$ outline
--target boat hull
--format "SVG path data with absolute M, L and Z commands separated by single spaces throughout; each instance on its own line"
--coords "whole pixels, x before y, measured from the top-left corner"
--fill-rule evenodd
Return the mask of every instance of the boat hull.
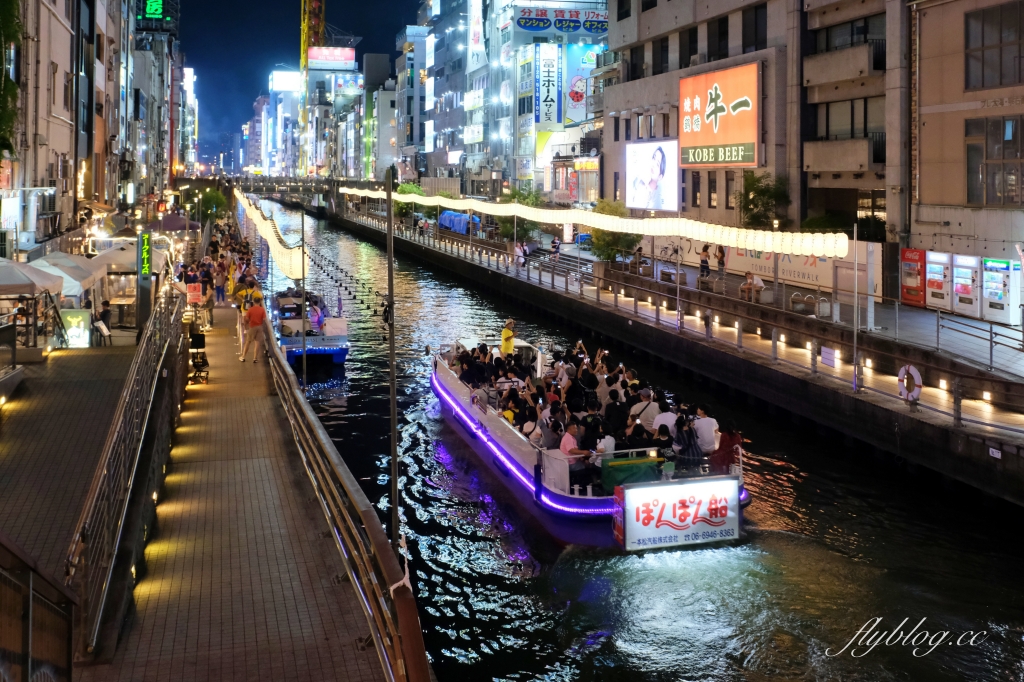
M 588 546 L 614 548 L 620 547 L 613 536 L 613 524 L 611 515 L 578 515 L 557 512 L 541 504 L 535 497 L 533 493 L 519 482 L 506 464 L 502 462 L 476 432 L 471 429 L 435 386 L 434 391 L 439 398 L 443 419 L 463 439 L 487 476 L 503 489 L 506 498 L 513 502 L 518 509 L 546 531 L 548 535 L 561 545 L 578 544 Z

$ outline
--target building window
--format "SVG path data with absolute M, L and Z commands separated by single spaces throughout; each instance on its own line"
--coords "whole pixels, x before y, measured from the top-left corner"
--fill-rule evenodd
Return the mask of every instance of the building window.
M 1020 167 L 1021 149 L 1020 130 L 1021 120 L 1019 116 L 1009 116 L 983 119 L 968 119 L 965 124 L 967 168 L 967 204 L 1020 208 L 1021 203 L 1021 171 Z
M 629 77 L 631 81 L 640 79 L 644 77 L 643 67 L 644 61 L 644 45 L 639 45 L 630 49 L 629 66 Z
M 872 163 L 885 163 L 885 96 L 871 97 L 815 105 L 817 121 L 817 140 L 842 140 L 856 138 L 868 138 L 871 142 L 871 153 Z
M 631 8 L 632 0 L 617 0 L 617 21 L 623 21 L 631 16 Z
M 966 76 L 966 89 L 990 88 L 1021 83 L 1020 54 L 1021 33 L 1019 23 L 1022 13 L 1019 1 L 965 14 Z
M 718 203 L 717 190 L 717 171 L 708 171 L 708 208 L 717 208 Z
M 655 122 L 655 116 L 656 115 L 652 114 L 647 117 L 648 131 L 648 136 L 650 139 L 654 139 L 658 136 L 656 135 Z
M 613 141 L 618 142 L 620 139 L 620 117 L 613 117 Z
M 742 15 L 743 49 L 744 54 L 760 50 L 767 49 L 767 4 L 764 3 L 744 10 Z
M 501 29 L 500 38 L 500 43 L 505 44 L 511 41 L 512 37 L 511 31 L 511 27 L 508 26 Z
M 693 207 L 698 208 L 701 206 L 701 192 L 700 181 L 701 179 L 699 171 L 694 171 L 691 173 L 692 199 L 691 203 Z
M 726 195 L 725 199 L 726 209 L 735 209 L 735 199 L 734 195 L 735 191 L 735 171 L 725 171 L 725 189 Z
M 698 54 L 698 47 L 697 26 L 679 32 L 679 68 L 687 68 L 691 66 L 693 59 Z
M 669 62 L 669 38 L 666 36 L 653 42 L 652 67 L 652 75 L 658 75 L 663 73 L 667 73 L 670 69 Z
M 728 32 L 728 17 L 723 17 L 717 20 L 712 20 L 707 23 L 708 40 L 708 62 L 727 58 L 729 56 L 728 45 L 729 41 Z
M 670 116 L 666 113 L 661 114 L 662 122 L 662 137 L 666 137 L 666 138 L 671 136 L 670 125 Z
M 644 131 L 643 129 L 644 117 L 641 113 L 636 116 L 636 127 L 637 139 L 639 140 L 644 138 Z
M 63 107 L 65 111 L 70 111 L 72 96 L 72 81 L 70 72 L 64 71 L 63 92 Z
M 631 118 L 627 118 L 623 121 L 624 125 L 624 135 L 626 142 L 631 140 Z
M 613 172 L 613 201 L 620 201 L 620 193 L 619 172 Z
M 641 11 L 644 12 L 653 9 L 657 7 L 657 0 L 641 0 Z
M 682 168 L 680 170 L 680 197 L 681 201 L 680 206 L 680 210 L 686 210 L 687 206 L 687 197 L 686 174 L 686 169 Z
M 518 97 L 518 114 L 520 116 L 533 113 L 534 98 L 533 95 Z
M 884 13 L 821 29 L 815 32 L 815 53 L 822 53 L 845 49 L 866 43 L 871 44 L 872 62 L 872 68 L 876 70 L 885 70 L 885 40 L 886 24 Z

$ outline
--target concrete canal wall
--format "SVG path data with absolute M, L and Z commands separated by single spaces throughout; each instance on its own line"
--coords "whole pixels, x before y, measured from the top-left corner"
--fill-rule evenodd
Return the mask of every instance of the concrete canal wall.
M 681 335 L 666 327 L 657 327 L 627 311 L 598 306 L 592 301 L 554 291 L 396 236 L 395 249 L 501 296 L 510 298 L 574 327 L 581 327 L 619 342 L 682 370 L 685 375 L 746 395 L 749 405 L 770 414 L 789 415 L 797 422 L 813 422 L 826 437 L 817 439 L 828 449 L 843 448 L 845 439 L 851 439 L 855 449 L 869 446 L 1014 503 L 1024 506 L 1024 438 L 1012 438 L 981 427 L 953 428 L 949 416 L 923 410 L 913 413 L 892 398 L 868 392 L 855 394 L 832 379 L 780 363 L 717 340 L 709 342 L 695 335 Z M 384 244 L 384 233 L 333 214 L 329 216 L 330 223 L 372 243 Z M 1000 451 L 1001 458 L 992 457 L 990 448 Z

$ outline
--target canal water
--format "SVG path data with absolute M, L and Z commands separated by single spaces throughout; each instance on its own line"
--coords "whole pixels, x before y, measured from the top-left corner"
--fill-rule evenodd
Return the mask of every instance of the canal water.
M 710 392 L 615 345 L 612 354 L 666 392 L 709 403 L 718 421 L 735 420 L 750 441 L 745 480 L 754 500 L 746 513 L 747 540 L 738 546 L 629 555 L 579 548 L 561 551 L 527 531 L 492 482 L 479 476 L 466 446 L 451 429 L 424 416 L 431 396 L 426 348 L 467 336 L 495 334 L 510 315 L 524 338 L 546 347 L 571 347 L 580 336 L 534 310 L 524 310 L 399 255 L 395 279 L 398 360 L 402 515 L 426 643 L 438 680 L 965 680 L 1024 680 L 1024 552 L 1020 539 L 1023 514 L 971 491 L 871 456 L 868 450 L 748 406 L 743 397 Z M 319 378 L 312 386 L 312 403 L 344 459 L 387 524 L 390 520 L 387 355 L 383 323 L 369 296 L 361 304 L 345 301 L 352 347 L 344 376 Z M 341 266 L 383 294 L 386 289 L 386 259 L 382 249 L 307 218 L 307 241 L 315 254 Z M 286 237 L 298 241 L 300 214 L 266 202 Z M 881 619 L 871 633 L 890 632 L 876 648 L 846 645 L 876 617 Z M 310 289 L 336 298 L 333 274 L 312 268 Z M 270 291 L 288 284 L 271 264 L 265 278 Z M 584 343 L 593 354 L 599 342 L 584 335 Z

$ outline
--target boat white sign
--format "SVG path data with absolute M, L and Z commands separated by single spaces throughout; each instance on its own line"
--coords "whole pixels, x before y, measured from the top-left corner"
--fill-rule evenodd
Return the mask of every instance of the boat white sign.
M 649 483 L 629 484 L 615 488 L 615 498 L 618 505 L 614 520 L 616 538 L 624 549 L 631 551 L 732 540 L 738 538 L 740 517 L 739 502 L 739 482 L 737 477 L 718 476 L 714 477 Z

